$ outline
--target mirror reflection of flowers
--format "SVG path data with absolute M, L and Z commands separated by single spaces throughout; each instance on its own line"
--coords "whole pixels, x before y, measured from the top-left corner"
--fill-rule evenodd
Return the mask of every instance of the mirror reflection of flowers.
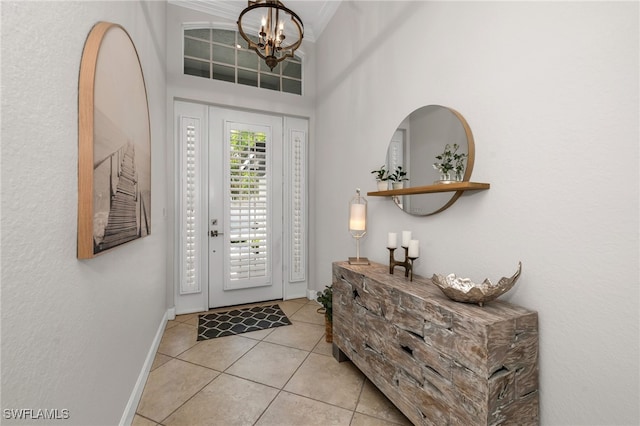
M 467 153 L 458 153 L 459 145 L 457 144 L 450 145 L 446 143 L 444 152 L 434 158 L 441 161 L 433 164 L 434 169 L 438 170 L 443 180 L 449 180 L 452 170 L 455 174 L 456 180 L 462 180 L 462 177 L 464 169 L 464 162 L 467 157 Z
M 467 156 L 466 152 L 461 154 L 457 154 L 457 158 L 454 158 L 455 160 L 454 170 L 455 174 L 455 179 L 458 181 L 462 181 L 464 172 L 464 162 Z

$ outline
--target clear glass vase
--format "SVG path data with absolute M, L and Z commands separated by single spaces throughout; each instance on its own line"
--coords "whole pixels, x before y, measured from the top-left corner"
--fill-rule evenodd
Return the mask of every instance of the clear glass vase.
M 451 180 L 451 176 L 450 172 L 441 172 L 440 176 L 440 180 L 443 181 L 449 181 Z

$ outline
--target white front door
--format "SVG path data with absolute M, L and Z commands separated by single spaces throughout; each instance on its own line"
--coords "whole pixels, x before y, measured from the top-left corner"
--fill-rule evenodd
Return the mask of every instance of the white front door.
M 283 200 L 282 196 L 283 178 L 283 118 L 209 106 L 208 215 L 209 236 L 208 263 L 209 307 L 225 306 L 283 298 L 282 254 L 283 250 Z
M 259 301 L 306 297 L 308 284 L 307 253 L 307 166 L 308 120 L 299 117 L 277 116 L 243 112 L 191 102 L 175 101 L 174 115 L 177 195 L 176 215 L 175 310 L 177 314 L 201 312 L 211 307 L 228 306 Z

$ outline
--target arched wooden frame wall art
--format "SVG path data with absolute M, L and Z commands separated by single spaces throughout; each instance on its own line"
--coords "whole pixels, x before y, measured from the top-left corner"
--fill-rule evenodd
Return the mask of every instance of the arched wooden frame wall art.
M 151 229 L 151 154 L 149 113 L 145 83 L 138 55 L 132 40 L 124 28 L 117 24 L 99 21 L 91 30 L 85 44 L 80 69 L 78 106 L 79 112 L 78 171 L 78 228 L 77 257 L 81 259 L 91 258 L 112 248 L 148 235 Z

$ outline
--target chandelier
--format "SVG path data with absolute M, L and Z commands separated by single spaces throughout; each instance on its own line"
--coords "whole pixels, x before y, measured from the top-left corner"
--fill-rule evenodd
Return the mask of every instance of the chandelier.
M 248 6 L 240 14 L 237 22 L 239 33 L 248 44 L 248 48 L 252 49 L 264 60 L 271 70 L 280 62 L 289 57 L 294 57 L 294 52 L 302 43 L 304 28 L 302 21 L 297 14 L 285 7 L 283 3 L 277 0 L 258 0 L 254 1 L 248 0 Z M 246 35 L 253 33 L 258 37 Z M 250 28 L 255 30 L 244 30 Z

